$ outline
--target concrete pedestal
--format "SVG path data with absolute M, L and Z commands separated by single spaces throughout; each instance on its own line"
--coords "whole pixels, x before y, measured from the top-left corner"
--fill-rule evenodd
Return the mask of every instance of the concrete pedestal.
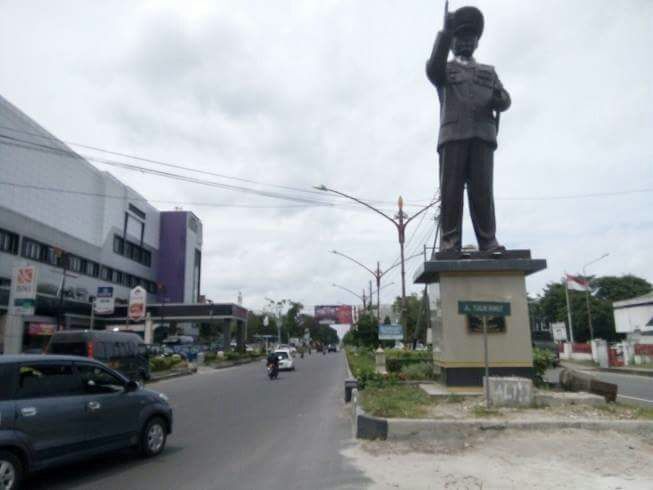
M 533 378 L 531 335 L 525 281 L 526 275 L 546 268 L 546 260 L 533 260 L 522 251 L 519 258 L 499 258 L 487 258 L 486 254 L 460 259 L 426 261 L 415 275 L 415 283 L 438 284 L 433 290 L 439 293 L 440 317 L 433 327 L 433 350 L 434 362 L 442 383 L 449 386 L 483 386 L 484 364 L 483 335 L 479 329 L 477 319 L 459 313 L 458 305 L 459 301 L 489 301 L 510 303 L 511 314 L 502 320 L 490 321 L 488 341 L 490 376 L 515 376 Z

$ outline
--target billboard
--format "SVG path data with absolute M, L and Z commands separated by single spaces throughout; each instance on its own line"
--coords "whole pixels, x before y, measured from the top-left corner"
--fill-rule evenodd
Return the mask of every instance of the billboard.
M 20 266 L 13 269 L 10 296 L 11 300 L 9 305 L 14 315 L 34 315 L 35 310 L 37 287 L 37 268 L 34 266 Z
M 128 313 L 128 317 L 130 320 L 135 322 L 143 320 L 145 318 L 146 302 L 146 290 L 139 285 L 130 291 L 129 300 Z
M 105 314 L 109 315 L 114 313 L 115 301 L 113 295 L 113 287 L 109 286 L 98 286 L 97 291 L 96 298 L 94 302 L 95 313 L 100 314 Z
M 319 305 L 315 307 L 315 318 L 318 323 L 323 324 L 353 324 L 353 318 L 352 307 L 349 305 Z

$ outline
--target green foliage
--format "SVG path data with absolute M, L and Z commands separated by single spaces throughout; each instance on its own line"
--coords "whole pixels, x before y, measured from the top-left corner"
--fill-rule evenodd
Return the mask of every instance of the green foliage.
M 406 319 L 399 320 L 404 324 L 405 342 L 412 342 L 415 330 L 417 327 L 418 339 L 425 343 L 426 333 L 426 328 L 427 316 L 424 311 L 424 302 L 422 297 L 414 293 L 406 298 Z M 394 302 L 392 307 L 394 312 L 401 314 L 401 297 L 397 297 Z
M 612 302 L 631 298 L 649 293 L 652 289 L 651 284 L 644 279 L 631 275 L 626 275 L 621 277 L 607 276 L 594 278 L 588 277 L 591 286 L 596 294 L 589 297 L 593 328 L 595 338 L 600 338 L 610 341 L 618 340 L 618 336 L 615 330 L 612 308 Z M 550 283 L 545 289 L 542 296 L 529 303 L 529 311 L 532 323 L 547 324 L 558 322 L 567 322 L 567 311 L 564 285 L 560 283 Z M 584 342 L 590 339 L 589 322 L 587 311 L 586 294 L 582 292 L 569 291 L 569 295 L 574 333 L 574 339 L 578 342 Z
M 547 349 L 533 348 L 533 363 L 535 374 L 535 384 L 543 384 L 543 377 L 546 370 L 555 367 L 555 363 L 556 359 L 554 353 Z
M 224 359 L 229 361 L 233 361 L 237 360 L 241 358 L 241 354 L 237 352 L 233 351 L 229 351 L 224 353 Z
M 170 369 L 176 365 L 181 363 L 182 360 L 180 356 L 175 354 L 175 355 L 167 357 L 160 356 L 154 357 L 149 360 L 150 370 L 155 372 L 158 371 L 164 371 Z
M 371 386 L 361 394 L 361 401 L 364 410 L 374 416 L 383 417 L 418 418 L 425 416 L 431 403 L 429 397 L 421 389 L 411 386 L 397 385 L 380 388 Z
M 433 378 L 433 364 L 428 362 L 417 362 L 419 363 L 406 364 L 401 367 L 401 372 L 407 379 L 416 380 L 425 380 Z
M 348 339 L 349 345 L 352 345 L 360 347 L 375 348 L 379 345 L 378 334 L 378 327 L 376 317 L 372 314 L 368 312 L 361 314 L 357 323 L 351 332 L 351 335 Z

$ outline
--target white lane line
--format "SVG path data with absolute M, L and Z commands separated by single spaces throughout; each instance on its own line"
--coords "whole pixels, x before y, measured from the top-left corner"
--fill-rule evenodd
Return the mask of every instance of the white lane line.
M 630 399 L 634 400 L 641 401 L 653 404 L 653 400 L 640 398 L 631 396 L 622 395 L 618 395 L 618 397 L 623 398 Z

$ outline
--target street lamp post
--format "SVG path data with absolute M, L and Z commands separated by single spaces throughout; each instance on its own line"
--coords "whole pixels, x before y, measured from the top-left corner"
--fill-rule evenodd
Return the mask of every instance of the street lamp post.
M 382 216 L 392 223 L 395 227 L 398 233 L 400 248 L 402 288 L 402 319 L 405 319 L 406 311 L 406 298 L 404 254 L 405 230 L 409 223 L 421 214 L 438 203 L 440 199 L 437 199 L 417 212 L 413 216 L 409 217 L 403 212 L 403 200 L 401 196 L 398 199 L 398 213 L 394 219 L 382 211 L 367 203 L 355 197 L 330 188 L 324 185 L 314 186 L 315 189 L 326 192 L 329 192 L 354 201 L 364 206 Z
M 396 263 L 384 271 L 381 271 L 380 264 L 378 260 L 376 270 L 371 269 L 359 261 L 347 255 L 336 250 L 332 250 L 331 253 L 345 258 L 358 265 L 373 275 L 376 281 L 377 291 L 377 322 L 380 324 L 380 296 L 378 293 L 381 289 L 381 278 L 386 274 L 398 266 L 403 264 L 406 261 L 422 255 L 422 253 L 418 253 L 410 256 Z M 370 305 L 372 302 L 372 297 L 370 297 Z
M 591 340 L 594 340 L 594 335 L 589 297 L 589 280 L 588 282 L 588 286 L 586 290 L 586 304 L 588 319 L 588 323 L 590 332 L 590 336 Z M 585 278 L 587 277 L 586 272 L 586 268 L 590 265 L 595 263 L 609 256 L 609 253 L 605 253 L 599 257 L 583 265 L 582 269 L 583 277 Z

